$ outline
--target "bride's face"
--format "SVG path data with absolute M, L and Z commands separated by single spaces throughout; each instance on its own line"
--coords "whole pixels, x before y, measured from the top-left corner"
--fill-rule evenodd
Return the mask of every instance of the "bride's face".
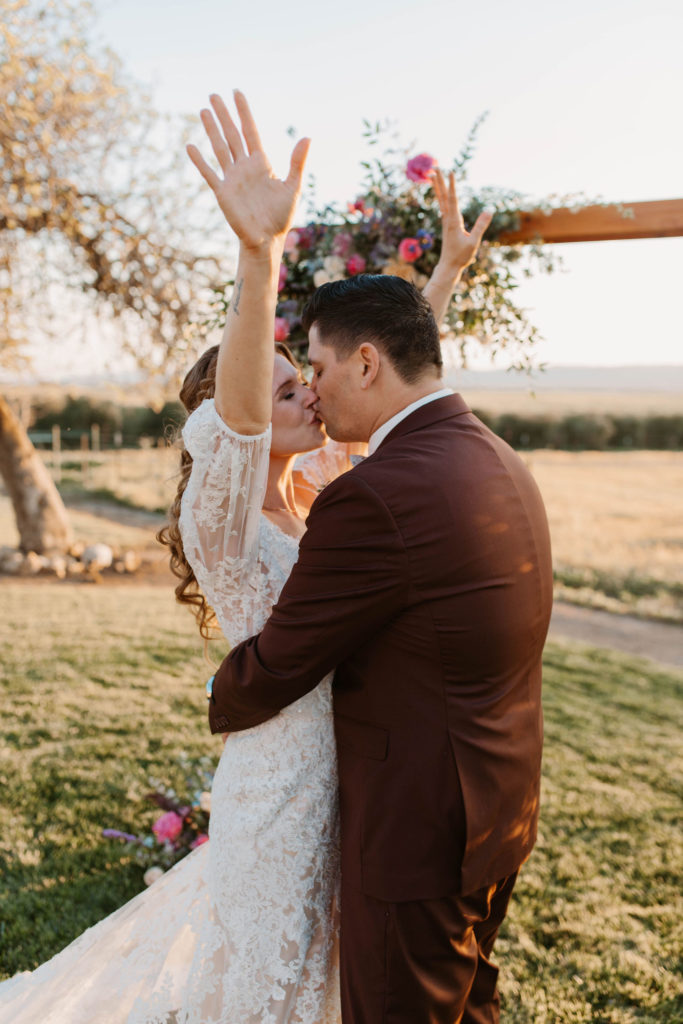
M 271 454 L 279 456 L 288 456 L 317 448 L 326 443 L 327 438 L 321 421 L 313 407 L 316 401 L 316 396 L 309 388 L 296 368 L 282 355 L 276 353 L 274 365 L 273 388 Z

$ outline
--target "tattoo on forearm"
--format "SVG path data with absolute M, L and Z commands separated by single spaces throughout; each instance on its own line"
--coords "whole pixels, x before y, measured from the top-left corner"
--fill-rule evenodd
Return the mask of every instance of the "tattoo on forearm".
M 244 281 L 242 277 L 235 287 L 235 291 L 233 300 L 231 304 L 232 309 L 235 314 L 239 316 L 240 314 L 239 309 L 239 305 L 241 298 L 241 294 Z

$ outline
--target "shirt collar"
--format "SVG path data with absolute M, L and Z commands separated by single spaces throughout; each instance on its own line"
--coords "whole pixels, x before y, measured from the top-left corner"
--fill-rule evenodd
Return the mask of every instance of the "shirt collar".
M 373 454 L 382 442 L 394 428 L 405 418 L 419 408 L 431 402 L 455 393 L 449 388 L 442 388 L 423 397 L 412 403 L 397 413 L 373 432 L 369 439 L 368 446 L 368 455 Z

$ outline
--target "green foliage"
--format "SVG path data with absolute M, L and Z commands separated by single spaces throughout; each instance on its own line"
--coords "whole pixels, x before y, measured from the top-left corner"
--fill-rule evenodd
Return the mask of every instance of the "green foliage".
M 181 785 L 175 757 L 181 749 L 193 757 L 221 750 L 207 732 L 202 682 L 208 673 L 191 616 L 172 605 L 171 594 L 161 589 L 31 585 L 6 584 L 0 594 L 0 613 L 6 628 L 0 652 L 4 742 L 0 761 L 3 897 L 2 973 L 32 968 L 142 888 L 141 869 L 99 837 L 102 826 L 136 831 L 149 775 Z M 509 1024 L 664 1024 L 683 1018 L 683 1004 L 677 977 L 681 912 L 679 886 L 681 843 L 679 824 L 681 698 L 683 677 L 648 663 L 605 652 L 549 644 L 545 656 L 546 739 L 541 827 L 537 847 L 522 871 L 494 956 L 501 967 L 503 1018 Z
M 159 410 L 146 406 L 118 406 L 110 402 L 99 403 L 84 396 L 75 397 L 69 396 L 61 407 L 38 408 L 31 430 L 38 432 L 49 432 L 54 425 L 60 426 L 62 446 L 66 448 L 79 446 L 81 434 L 89 432 L 94 423 L 101 427 L 101 443 L 103 447 L 119 446 L 136 447 L 143 436 L 155 440 L 172 438 L 185 420 L 185 411 L 179 401 L 167 401 Z
M 529 450 L 545 448 L 562 450 L 655 449 L 679 450 L 683 448 L 683 416 L 622 416 L 614 414 L 572 414 L 562 417 L 525 415 L 513 413 L 498 414 L 475 408 L 476 415 L 491 429 L 516 449 Z M 68 397 L 62 407 L 39 408 L 31 430 L 46 432 L 55 424 L 61 426 L 63 446 L 77 446 L 82 432 L 87 432 L 94 423 L 100 424 L 102 446 L 114 445 L 116 433 L 121 432 L 123 446 L 136 447 L 141 437 L 157 440 L 174 436 L 185 421 L 185 413 L 180 401 L 168 401 L 158 410 L 143 406 L 117 406 L 110 402 L 99 403 L 84 397 Z
M 675 623 L 683 623 L 683 583 L 653 577 L 632 572 L 622 573 L 600 569 L 557 565 L 553 568 L 556 587 L 556 596 L 571 603 L 582 604 L 595 607 L 606 607 L 610 610 Z
M 658 449 L 679 450 L 683 448 L 683 416 L 622 416 L 611 414 L 570 414 L 563 417 L 522 415 L 513 413 L 493 414 L 484 410 L 475 409 L 476 415 L 509 444 L 516 449 L 529 450 L 542 448 L 573 451 L 617 449 Z

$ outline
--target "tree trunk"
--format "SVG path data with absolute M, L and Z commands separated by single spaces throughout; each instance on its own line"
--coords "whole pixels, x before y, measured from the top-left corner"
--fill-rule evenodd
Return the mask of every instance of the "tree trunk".
M 43 554 L 67 551 L 74 541 L 66 509 L 49 473 L 20 422 L 4 398 L 0 395 L 0 472 L 12 502 L 20 538 L 20 549 L 25 552 L 32 551 Z

